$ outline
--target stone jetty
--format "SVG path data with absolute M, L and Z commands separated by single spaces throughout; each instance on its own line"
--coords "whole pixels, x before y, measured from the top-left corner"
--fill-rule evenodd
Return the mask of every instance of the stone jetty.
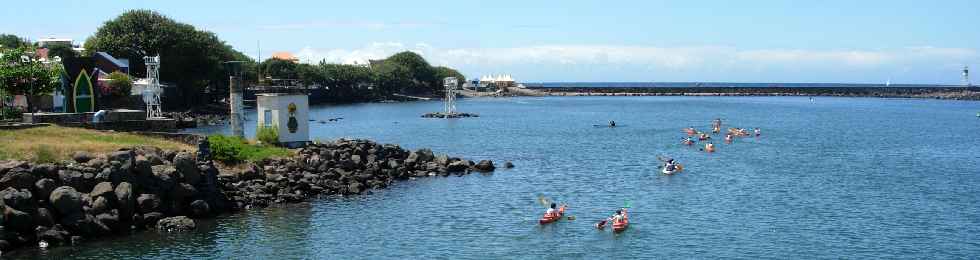
M 154 229 L 173 232 L 195 229 L 194 218 L 204 218 L 248 208 L 303 201 L 326 195 L 352 195 L 368 193 L 371 189 L 384 189 L 396 181 L 432 176 L 464 175 L 474 171 L 492 171 L 496 168 L 491 160 L 476 162 L 434 153 L 427 149 L 411 151 L 389 144 L 380 144 L 366 140 L 339 140 L 328 143 L 314 144 L 298 150 L 290 158 L 270 159 L 245 165 L 243 171 L 221 170 L 210 160 L 198 161 L 195 153 L 184 151 L 166 151 L 152 147 L 136 147 L 107 154 L 94 155 L 83 152 L 75 153 L 72 161 L 50 164 L 37 164 L 19 161 L 0 161 L 0 207 L 3 211 L 0 233 L 0 250 L 6 251 L 18 247 L 43 245 L 48 246 L 69 245 L 106 236 L 127 234 L 133 230 Z

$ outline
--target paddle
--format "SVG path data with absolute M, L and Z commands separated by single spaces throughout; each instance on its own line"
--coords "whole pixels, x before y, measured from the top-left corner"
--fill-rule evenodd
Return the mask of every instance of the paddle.
M 601 220 L 597 223 L 594 226 L 598 229 L 604 229 L 605 225 L 608 223 L 609 219 L 610 218 L 606 218 L 606 219 Z M 629 200 L 626 200 L 625 199 L 623 208 L 629 209 L 630 207 L 631 209 L 631 204 Z

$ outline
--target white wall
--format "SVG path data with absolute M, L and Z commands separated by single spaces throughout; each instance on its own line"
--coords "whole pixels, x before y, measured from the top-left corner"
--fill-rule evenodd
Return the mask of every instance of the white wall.
M 283 143 L 296 142 L 304 142 L 309 141 L 309 131 L 308 112 L 309 108 L 307 95 L 298 94 L 259 94 L 257 97 L 257 127 L 266 126 L 267 121 L 272 126 L 277 126 L 279 135 L 279 141 Z M 296 125 L 295 132 L 291 132 L 289 127 L 289 122 L 291 118 L 295 120 Z M 290 115 L 287 107 L 291 104 L 295 104 L 296 110 L 294 114 Z M 266 117 L 267 113 L 271 115 L 271 119 Z

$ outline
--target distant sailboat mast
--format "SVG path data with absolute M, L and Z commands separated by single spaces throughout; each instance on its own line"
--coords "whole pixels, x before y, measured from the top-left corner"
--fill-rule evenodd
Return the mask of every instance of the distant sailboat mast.
M 890 85 L 890 79 L 887 79 L 885 85 L 887 87 L 891 86 Z

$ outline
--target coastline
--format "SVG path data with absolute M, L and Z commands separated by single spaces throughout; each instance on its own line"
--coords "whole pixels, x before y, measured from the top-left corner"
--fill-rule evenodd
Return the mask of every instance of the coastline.
M 0 250 L 8 251 L 26 247 L 42 247 L 66 245 L 83 246 L 86 240 L 123 236 L 138 230 L 159 230 L 163 232 L 177 232 L 195 229 L 194 219 L 213 217 L 249 209 L 302 202 L 325 196 L 346 196 L 371 193 L 371 189 L 385 189 L 393 182 L 433 176 L 465 175 L 474 172 L 491 172 L 496 168 L 491 160 L 475 162 L 432 152 L 428 149 L 406 150 L 397 145 L 381 144 L 368 140 L 340 140 L 315 144 L 295 150 L 291 156 L 246 163 L 234 168 L 223 167 L 208 158 L 199 158 L 195 152 L 168 150 L 147 146 L 139 146 L 103 154 L 77 152 L 68 160 L 52 163 L 45 163 L 0 159 L 0 192 L 6 229 L 0 232 Z

